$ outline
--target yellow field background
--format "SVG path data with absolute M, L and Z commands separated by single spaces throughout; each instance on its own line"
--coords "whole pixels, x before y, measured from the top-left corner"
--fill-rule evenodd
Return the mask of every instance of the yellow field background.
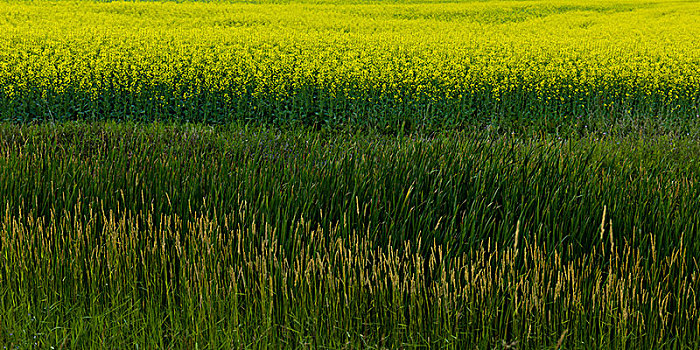
M 3 2 L 0 6 L 0 104 L 4 119 L 142 118 L 150 120 L 176 116 L 217 121 L 250 118 L 309 121 L 381 118 L 381 114 L 423 122 L 435 117 L 462 121 L 472 117 L 557 115 L 561 119 L 595 114 L 697 116 L 700 82 L 700 5 L 696 2 L 576 1 L 505 1 L 430 3 L 376 2 L 290 3 L 108 2 Z

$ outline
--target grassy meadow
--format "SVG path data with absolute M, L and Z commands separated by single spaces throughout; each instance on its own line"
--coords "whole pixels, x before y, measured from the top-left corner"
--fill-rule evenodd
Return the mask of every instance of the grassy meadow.
M 0 346 L 9 349 L 152 348 L 175 349 L 694 349 L 700 347 L 699 273 L 700 233 L 700 6 L 697 2 L 637 1 L 405 1 L 113 2 L 107 1 L 0 1 Z
M 6 205 L 0 226 L 1 342 L 20 345 L 87 347 L 327 348 L 499 347 L 516 341 L 519 348 L 554 348 L 560 337 L 565 348 L 690 348 L 698 344 L 698 270 L 700 199 L 697 138 L 587 137 L 567 140 L 469 132 L 426 137 L 363 135 L 330 136 L 315 132 L 181 126 L 110 124 L 46 124 L 39 126 L 3 126 L 0 130 L 0 196 Z M 674 157 L 661 149 L 675 148 Z

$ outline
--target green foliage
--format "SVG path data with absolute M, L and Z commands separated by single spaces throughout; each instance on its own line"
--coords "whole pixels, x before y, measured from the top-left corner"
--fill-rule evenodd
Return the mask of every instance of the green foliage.
M 553 348 L 561 336 L 565 348 L 691 348 L 698 345 L 697 273 L 698 233 L 700 219 L 698 145 L 695 136 L 665 134 L 650 137 L 618 131 L 563 137 L 475 130 L 393 136 L 370 132 L 265 129 L 231 125 L 223 127 L 158 124 L 68 124 L 27 126 L 4 124 L 0 127 L 0 200 L 6 204 L 0 219 L 0 343 L 21 347 L 53 347 L 298 348 L 501 347 L 517 340 L 519 348 Z

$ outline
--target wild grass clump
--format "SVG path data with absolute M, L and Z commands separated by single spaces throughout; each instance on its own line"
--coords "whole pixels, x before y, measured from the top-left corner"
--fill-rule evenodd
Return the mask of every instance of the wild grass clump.
M 0 342 L 12 348 L 40 347 L 277 348 L 411 348 L 415 347 L 620 348 L 692 348 L 698 346 L 698 222 L 698 143 L 692 136 L 660 135 L 653 138 L 628 135 L 532 136 L 484 131 L 435 133 L 431 135 L 385 136 L 375 133 L 336 133 L 229 126 L 98 124 L 0 125 L 0 197 L 5 206 L 0 214 Z

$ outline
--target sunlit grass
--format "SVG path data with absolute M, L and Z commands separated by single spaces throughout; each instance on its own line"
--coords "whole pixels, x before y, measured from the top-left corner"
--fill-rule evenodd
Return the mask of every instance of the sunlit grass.
M 127 347 L 225 348 L 252 347 L 408 348 L 421 346 L 494 348 L 517 341 L 519 348 L 553 348 L 561 338 L 565 348 L 606 348 L 695 347 L 698 341 L 697 276 L 698 230 L 697 139 L 662 134 L 657 137 L 587 135 L 562 139 L 482 132 L 447 132 L 430 135 L 390 136 L 229 127 L 110 124 L 47 124 L 36 126 L 0 126 L 0 197 L 6 205 L 0 218 L 0 342 L 14 346 Z

